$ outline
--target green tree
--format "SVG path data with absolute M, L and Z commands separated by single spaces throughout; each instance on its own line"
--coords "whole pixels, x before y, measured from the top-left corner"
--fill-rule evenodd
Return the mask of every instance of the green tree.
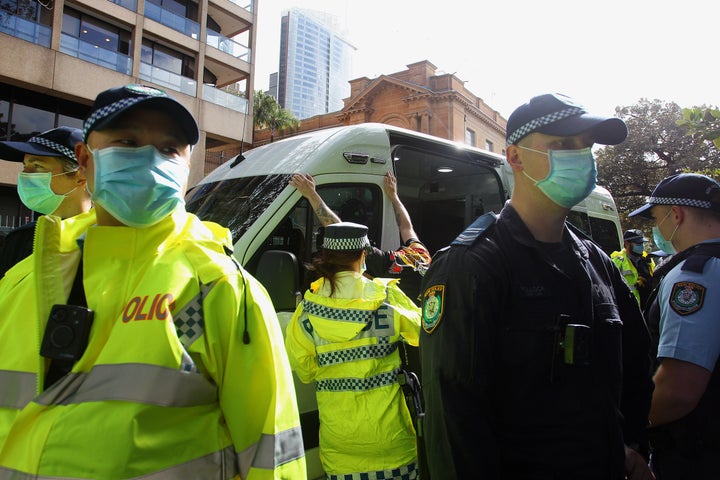
M 688 135 L 688 130 L 680 121 L 683 117 L 682 109 L 676 104 L 672 102 L 665 103 L 658 100 L 641 99 L 636 105 L 616 108 L 616 114 L 627 123 L 629 131 L 627 140 L 620 145 L 604 147 L 597 153 L 598 169 L 598 183 L 608 188 L 615 198 L 624 228 L 643 228 L 648 231 L 647 224 L 632 219 L 628 220 L 627 214 L 644 203 L 646 199 L 660 180 L 669 175 L 682 172 L 711 172 L 720 167 L 720 152 L 713 143 Z
M 289 111 L 281 107 L 278 103 L 275 98 L 260 91 L 256 91 L 254 98 L 254 116 L 253 121 L 255 129 L 269 128 L 270 132 L 270 141 L 273 142 L 275 133 L 290 129 L 297 129 L 300 125 L 300 121 Z
M 692 136 L 697 142 L 712 142 L 717 149 L 720 149 L 720 109 L 702 106 L 702 107 L 687 108 L 682 110 L 683 119 L 678 120 L 678 124 L 686 129 L 688 134 Z

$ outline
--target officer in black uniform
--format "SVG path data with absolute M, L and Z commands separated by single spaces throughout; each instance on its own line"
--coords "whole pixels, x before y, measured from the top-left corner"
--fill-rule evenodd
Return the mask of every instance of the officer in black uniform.
M 658 247 L 667 252 L 680 251 L 656 269 L 656 277 L 661 278 L 659 286 L 651 295 L 646 315 L 653 339 L 653 353 L 656 358 L 655 387 L 650 414 L 650 440 L 653 468 L 658 480 L 701 479 L 720 479 L 720 369 L 718 363 L 720 349 L 720 183 L 706 176 L 697 174 L 677 174 L 662 180 L 654 190 L 647 204 L 629 215 L 654 220 L 653 236 Z
M 593 116 L 566 96 L 546 93 L 518 107 L 508 119 L 506 156 L 516 180 L 512 196 L 498 216 L 492 213 L 481 216 L 447 248 L 436 254 L 423 282 L 421 352 L 426 414 L 424 426 L 427 458 L 433 478 L 454 479 L 652 479 L 646 460 L 635 450 L 643 445 L 652 390 L 650 373 L 649 336 L 636 300 L 609 257 L 595 244 L 564 221 L 571 207 L 588 195 L 595 186 L 596 165 L 591 150 L 593 143 L 618 144 L 626 138 L 627 128 L 620 119 Z

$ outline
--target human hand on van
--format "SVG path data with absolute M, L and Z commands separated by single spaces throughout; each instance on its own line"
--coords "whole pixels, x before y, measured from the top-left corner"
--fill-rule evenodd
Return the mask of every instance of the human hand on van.
M 384 183 L 385 191 L 388 196 L 392 199 L 397 198 L 397 181 L 395 176 L 392 171 L 388 171 L 385 176 Z
M 314 178 L 309 174 L 293 174 L 290 180 L 289 179 L 289 184 L 296 188 L 300 192 L 303 197 L 308 198 L 312 196 L 316 193 L 315 188 L 316 184 Z

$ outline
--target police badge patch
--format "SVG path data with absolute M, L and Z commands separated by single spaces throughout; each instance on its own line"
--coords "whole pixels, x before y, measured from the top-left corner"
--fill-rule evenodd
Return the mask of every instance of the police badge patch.
M 670 297 L 670 306 L 676 313 L 682 316 L 688 315 L 700 310 L 703 304 L 706 288 L 699 284 L 692 282 L 679 282 L 674 284 Z
M 444 305 L 444 285 L 433 285 L 424 291 L 422 305 L 422 325 L 425 332 L 432 333 L 439 323 L 442 316 Z

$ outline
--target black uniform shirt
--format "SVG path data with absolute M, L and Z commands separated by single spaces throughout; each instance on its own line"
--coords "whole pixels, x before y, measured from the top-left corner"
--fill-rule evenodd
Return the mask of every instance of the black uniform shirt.
M 495 223 L 493 214 L 482 217 L 461 236 L 458 243 L 437 255 L 423 281 L 423 330 L 420 343 L 426 408 L 425 427 L 426 450 L 433 478 L 618 479 L 624 476 L 624 444 L 642 441 L 652 392 L 648 334 L 636 301 L 611 260 L 590 239 L 580 238 L 566 227 L 562 244 L 542 244 L 536 241 L 508 202 Z M 573 365 L 566 364 L 564 347 L 573 335 L 575 342 Z

